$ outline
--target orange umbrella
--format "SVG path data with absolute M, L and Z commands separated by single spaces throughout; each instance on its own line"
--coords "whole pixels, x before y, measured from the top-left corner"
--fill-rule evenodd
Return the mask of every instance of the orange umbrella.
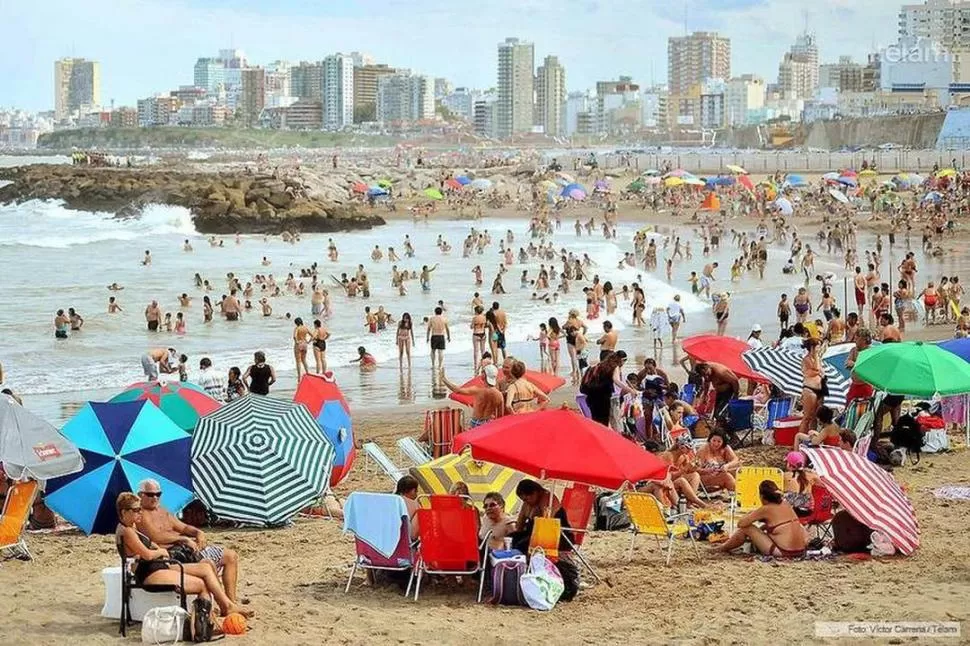
M 524 373 L 524 378 L 542 391 L 547 394 L 557 389 L 565 384 L 565 379 L 552 374 L 528 370 Z M 457 402 L 467 406 L 472 406 L 474 401 L 472 396 L 453 393 L 448 397 Z M 478 376 L 462 384 L 461 388 L 480 387 L 484 386 L 484 381 L 482 377 Z
M 718 197 L 714 192 L 709 192 L 705 198 L 700 208 L 703 211 L 719 211 L 721 207 L 720 199 Z

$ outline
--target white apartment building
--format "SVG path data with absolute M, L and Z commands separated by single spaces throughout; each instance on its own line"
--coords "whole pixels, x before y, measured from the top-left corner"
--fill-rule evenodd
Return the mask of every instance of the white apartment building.
M 542 126 L 544 134 L 554 136 L 561 136 L 565 134 L 565 117 L 566 85 L 565 70 L 556 56 L 547 56 L 544 60 L 543 65 L 538 68 L 536 78 L 537 116 L 537 125 Z
M 532 43 L 521 41 L 516 38 L 508 38 L 498 46 L 496 125 L 498 137 L 503 138 L 514 134 L 532 132 L 534 117 L 534 47 Z
M 325 130 L 339 130 L 353 124 L 354 90 L 354 60 L 352 56 L 338 53 L 326 57 L 323 62 L 323 125 Z
M 407 70 L 399 70 L 395 73 L 381 76 L 378 80 L 376 107 L 376 118 L 379 123 L 414 122 L 433 118 L 435 113 L 434 81 L 430 76 L 416 75 Z
M 749 113 L 763 108 L 765 104 L 765 82 L 760 76 L 748 74 L 729 79 L 725 88 L 725 121 L 727 126 L 740 126 L 749 124 Z

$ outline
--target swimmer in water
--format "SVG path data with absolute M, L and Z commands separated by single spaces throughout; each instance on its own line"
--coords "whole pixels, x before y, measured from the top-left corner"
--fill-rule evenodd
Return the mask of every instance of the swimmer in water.
M 120 291 L 124 289 L 124 287 L 119 285 L 119 284 L 115 282 L 108 286 L 107 285 L 107 289 L 111 291 Z
M 145 253 L 144 257 L 141 264 L 144 266 L 150 266 L 152 263 L 152 258 L 150 250 L 146 250 Z

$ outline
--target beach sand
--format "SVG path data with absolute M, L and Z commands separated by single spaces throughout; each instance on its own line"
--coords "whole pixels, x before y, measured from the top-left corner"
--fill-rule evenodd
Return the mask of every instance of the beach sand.
M 240 589 L 258 613 L 246 637 L 227 637 L 227 643 L 251 644 L 538 643 L 562 642 L 608 644 L 680 643 L 784 644 L 813 642 L 815 621 L 970 621 L 970 578 L 966 561 L 970 537 L 960 519 L 970 510 L 970 503 L 936 501 L 930 491 L 941 484 L 970 482 L 970 466 L 963 451 L 947 455 L 926 455 L 918 466 L 896 469 L 896 476 L 908 489 L 921 524 L 922 546 L 913 557 L 858 561 L 840 558 L 818 562 L 763 562 L 751 557 L 711 558 L 704 543 L 696 560 L 686 542 L 678 542 L 670 568 L 663 567 L 661 554 L 653 541 L 640 536 L 632 564 L 626 561 L 629 532 L 595 532 L 583 547 L 594 567 L 614 585 L 598 584 L 548 613 L 476 604 L 473 582 L 427 584 L 418 602 L 406 600 L 396 587 L 373 589 L 358 574 L 349 594 L 343 592 L 354 549 L 337 520 L 299 519 L 289 528 L 273 530 L 208 530 L 211 542 L 238 550 L 242 565 Z M 0 565 L 0 631 L 5 644 L 118 644 L 117 622 L 99 617 L 103 597 L 100 570 L 117 562 L 112 536 L 28 535 L 34 562 L 7 561 Z M 423 414 L 412 412 L 376 416 L 354 415 L 359 439 L 376 441 L 397 461 L 396 437 L 420 432 Z M 365 472 L 363 456 L 337 492 L 342 496 L 354 490 L 387 491 L 392 483 L 380 472 Z M 786 450 L 776 447 L 757 447 L 743 452 L 747 464 L 779 464 Z M 139 639 L 137 624 L 129 635 L 129 644 Z

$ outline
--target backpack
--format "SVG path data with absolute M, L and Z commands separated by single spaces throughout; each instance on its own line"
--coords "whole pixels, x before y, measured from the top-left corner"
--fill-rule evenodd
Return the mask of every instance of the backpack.
M 607 492 L 597 495 L 594 507 L 596 516 L 594 528 L 598 530 L 615 531 L 629 528 L 631 524 L 629 514 L 623 506 L 622 494 L 617 492 Z
M 191 641 L 197 643 L 212 641 L 215 630 L 215 625 L 213 619 L 213 608 L 211 599 L 204 599 L 197 597 L 192 603 L 187 634 L 191 637 Z
M 526 573 L 526 558 L 521 554 L 508 558 L 503 558 L 495 561 L 492 566 L 492 573 L 491 577 L 492 593 L 490 603 L 501 605 L 525 606 L 526 602 L 522 594 L 520 584 L 521 577 Z

